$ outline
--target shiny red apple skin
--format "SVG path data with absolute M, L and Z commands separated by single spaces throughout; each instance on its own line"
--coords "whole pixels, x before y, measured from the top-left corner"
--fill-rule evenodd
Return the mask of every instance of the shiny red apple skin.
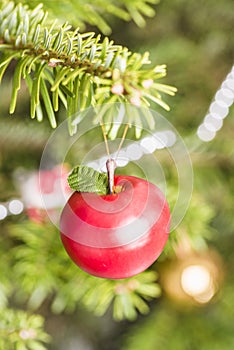
M 70 258 L 82 269 L 88 273 L 98 277 L 114 279 L 120 279 L 130 277 L 140 273 L 149 267 L 158 257 L 161 253 L 167 241 L 169 233 L 170 216 L 170 212 L 168 204 L 162 193 L 155 185 L 137 177 L 120 175 L 115 177 L 115 184 L 123 187 L 120 193 L 100 196 L 94 193 L 86 193 L 74 192 L 65 206 L 61 215 L 60 228 L 61 240 Z

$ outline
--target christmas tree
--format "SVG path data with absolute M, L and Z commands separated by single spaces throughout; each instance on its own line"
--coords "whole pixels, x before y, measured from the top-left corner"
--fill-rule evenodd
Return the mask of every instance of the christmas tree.
M 233 251 L 231 241 L 234 225 L 232 217 L 233 199 L 233 123 L 234 75 L 233 70 L 232 1 L 226 0 L 220 3 L 177 0 L 172 3 L 167 0 L 159 1 L 56 1 L 4 1 L 0 1 L 0 66 L 1 116 L 0 120 L 1 180 L 0 217 L 1 221 L 0 338 L 0 349 L 127 349 L 231 349 L 234 343 L 233 330 Z M 171 231 L 165 249 L 156 262 L 140 274 L 122 279 L 110 279 L 94 277 L 81 270 L 68 258 L 60 239 L 58 222 L 61 209 L 72 190 L 67 186 L 67 176 L 78 162 L 102 169 L 107 157 L 103 152 L 103 144 L 110 155 L 118 153 L 116 172 L 146 178 L 158 185 L 165 192 L 172 214 Z M 96 174 L 85 173 L 89 184 Z M 166 78 L 166 63 L 170 74 Z M 48 204 L 45 211 L 43 200 Z

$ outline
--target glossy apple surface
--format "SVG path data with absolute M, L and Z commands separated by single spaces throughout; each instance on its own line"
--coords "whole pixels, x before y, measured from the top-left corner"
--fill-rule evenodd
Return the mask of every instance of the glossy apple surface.
M 170 213 L 168 204 L 163 194 L 155 185 L 137 177 L 120 175 L 115 177 L 115 186 L 121 190 L 118 194 L 99 195 L 92 193 L 86 193 L 74 192 L 66 204 L 62 212 L 60 222 L 60 232 L 62 242 L 68 254 L 75 263 L 82 269 L 90 274 L 100 277 L 115 279 L 126 278 L 137 274 L 148 268 L 158 257 L 162 251 L 165 245 L 169 235 Z

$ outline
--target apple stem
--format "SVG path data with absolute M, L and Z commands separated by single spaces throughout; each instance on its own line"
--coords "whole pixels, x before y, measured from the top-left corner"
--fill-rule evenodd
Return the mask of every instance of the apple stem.
M 111 158 L 107 160 L 106 164 L 108 179 L 109 193 L 112 194 L 114 193 L 114 174 L 117 164 L 116 166 L 116 161 L 113 159 Z

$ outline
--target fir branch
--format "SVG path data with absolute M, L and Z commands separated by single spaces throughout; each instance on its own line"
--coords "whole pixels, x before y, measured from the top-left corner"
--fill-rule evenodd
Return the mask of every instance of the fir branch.
M 133 277 L 122 280 L 112 280 L 96 278 L 87 274 L 78 268 L 67 256 L 58 238 L 58 233 L 56 228 L 48 224 L 41 225 L 26 221 L 22 224 L 9 226 L 9 231 L 10 237 L 17 240 L 18 245 L 13 248 L 11 256 L 12 258 L 11 264 L 15 278 L 14 281 L 17 287 L 17 296 L 23 300 L 28 300 L 28 304 L 30 308 L 35 310 L 48 298 L 53 298 L 51 306 L 53 313 L 60 313 L 64 311 L 74 311 L 79 305 L 83 305 L 90 311 L 99 316 L 104 314 L 111 306 L 113 311 L 113 317 L 117 320 L 127 319 L 132 320 L 136 318 L 139 312 L 144 314 L 150 311 L 147 301 L 160 296 L 160 286 L 156 283 L 157 277 L 157 273 L 153 271 L 147 271 Z
M 59 109 L 59 102 L 63 103 L 68 110 L 68 117 L 77 111 L 81 111 L 90 106 L 100 106 L 104 104 L 114 102 L 129 103 L 135 106 L 144 106 L 148 108 L 150 100 L 169 110 L 169 108 L 162 99 L 161 92 L 173 95 L 177 89 L 173 87 L 155 84 L 155 80 L 162 78 L 166 75 L 166 66 L 162 65 L 151 68 L 144 68 L 150 64 L 148 53 L 142 54 L 132 53 L 126 48 L 115 44 L 106 37 L 103 41 L 93 33 L 80 33 L 77 29 L 72 31 L 70 25 L 66 23 L 61 27 L 56 26 L 56 22 L 48 22 L 47 15 L 40 5 L 31 10 L 21 4 L 16 5 L 12 2 L 4 2 L 0 12 L 0 49 L 3 53 L 0 59 L 0 79 L 13 59 L 16 63 L 12 85 L 12 94 L 10 108 L 10 113 L 14 113 L 17 99 L 17 93 L 20 88 L 22 79 L 26 79 L 31 97 L 31 117 L 34 118 L 38 109 L 41 113 L 41 100 L 43 100 L 45 109 L 52 127 L 56 127 L 54 112 Z M 43 119 L 40 113 L 39 120 Z M 72 122 L 70 117 L 70 130 Z
M 27 312 L 7 308 L 3 309 L 0 309 L 0 349 L 8 349 L 41 350 L 46 350 L 46 343 L 50 342 L 50 337 L 44 330 L 44 320 L 42 316 L 38 315 L 32 315 L 25 313 Z
M 109 24 L 109 19 L 110 15 L 122 19 L 120 20 L 128 21 L 132 20 L 140 27 L 145 26 L 145 17 L 152 17 L 156 14 L 153 6 L 159 2 L 159 0 L 108 0 L 108 7 L 105 0 L 92 0 L 86 1 L 78 0 L 74 1 L 70 0 L 65 1 L 59 0 L 55 1 L 47 0 L 43 0 L 43 4 L 50 14 L 62 19 L 64 18 L 64 13 L 69 13 L 69 19 L 73 26 L 77 26 L 83 30 L 85 30 L 87 24 L 95 26 L 105 35 L 109 35 L 111 32 L 111 28 Z M 28 3 L 29 7 L 33 7 L 41 2 L 40 0 L 27 1 L 21 0 L 20 3 Z

